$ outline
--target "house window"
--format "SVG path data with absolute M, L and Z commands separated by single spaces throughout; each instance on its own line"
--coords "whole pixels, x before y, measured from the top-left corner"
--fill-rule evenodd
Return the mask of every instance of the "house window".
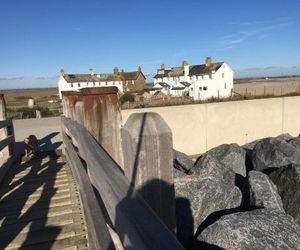
M 78 85 L 79 88 L 81 86 L 79 82 Z
M 224 75 L 226 74 L 222 73 L 222 78 L 224 78 Z
M 93 87 L 95 87 L 95 82 L 93 82 Z
M 206 91 L 207 89 L 207 87 L 203 87 L 203 90 Z
M 71 88 L 73 88 L 73 83 L 71 83 Z
M 105 82 L 106 87 L 107 86 L 107 82 Z
M 191 91 L 193 91 L 193 88 L 191 88 Z
M 202 91 L 202 87 L 199 87 L 199 90 Z
M 87 86 L 89 86 L 89 82 L 87 82 Z
M 224 83 L 224 89 L 226 89 L 226 83 Z

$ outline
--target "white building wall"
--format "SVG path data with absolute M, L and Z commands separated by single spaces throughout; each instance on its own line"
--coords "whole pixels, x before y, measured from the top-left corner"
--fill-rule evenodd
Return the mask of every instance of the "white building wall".
M 173 77 L 166 77 L 154 79 L 154 88 L 158 82 L 164 82 L 171 86 L 171 88 L 181 86 L 180 82 L 187 82 L 192 85 L 188 88 L 189 92 L 189 95 L 195 99 L 193 100 L 204 100 L 213 97 L 221 97 L 219 98 L 229 97 L 233 88 L 233 72 L 229 66 L 225 62 L 218 70 L 211 75 L 190 76 L 186 75 L 187 76 Z M 173 96 L 182 96 L 183 91 L 172 91 L 169 93 Z M 166 91 L 162 91 L 166 94 Z
M 213 76 L 207 75 L 202 76 L 195 78 L 193 75 L 191 85 L 189 88 L 189 95 L 195 99 L 193 100 L 204 100 L 212 97 L 216 97 L 223 98 L 231 96 L 231 91 L 233 87 L 233 72 L 228 65 L 225 63 L 219 68 L 220 69 L 211 75 Z
M 100 82 L 79 82 L 81 83 L 76 82 L 72 83 L 68 83 L 63 76 L 60 76 L 58 83 L 59 93 L 59 98 L 62 99 L 62 95 L 61 92 L 64 91 L 77 91 L 82 88 L 101 87 L 110 87 L 114 86 L 119 88 L 117 89 L 122 92 L 123 92 L 123 86 L 122 81 L 110 81 L 104 82 L 106 81 Z

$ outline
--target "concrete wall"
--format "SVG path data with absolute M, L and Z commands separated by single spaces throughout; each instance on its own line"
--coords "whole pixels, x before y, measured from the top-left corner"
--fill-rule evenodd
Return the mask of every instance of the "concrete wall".
M 214 147 L 224 143 L 237 143 L 241 145 L 263 137 L 274 136 L 284 133 L 289 133 L 296 137 L 300 132 L 300 97 L 290 97 L 263 99 L 218 103 L 201 104 L 180 106 L 150 108 L 144 109 L 122 110 L 123 125 L 131 114 L 137 112 L 157 112 L 163 117 L 172 130 L 173 136 L 174 148 L 190 155 L 202 153 Z

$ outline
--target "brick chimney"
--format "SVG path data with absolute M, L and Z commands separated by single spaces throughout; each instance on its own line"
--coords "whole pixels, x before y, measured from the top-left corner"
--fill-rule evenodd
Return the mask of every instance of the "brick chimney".
M 138 72 L 141 72 L 141 66 L 138 67 Z
M 116 75 L 119 75 L 119 71 L 118 67 L 116 67 L 113 69 L 114 75 L 118 76 Z
M 89 69 L 89 73 L 92 77 L 95 73 L 94 71 L 91 67 L 91 69 Z
M 62 76 L 66 75 L 65 74 L 63 67 L 60 71 L 60 75 Z
M 188 76 L 189 74 L 189 65 L 187 61 L 182 61 L 182 65 L 183 71 L 185 76 Z
M 166 67 L 165 64 L 161 64 L 161 68 L 159 69 L 164 70 L 165 70 Z
M 212 63 L 212 58 L 210 57 L 206 57 L 205 64 L 206 66 L 210 66 Z

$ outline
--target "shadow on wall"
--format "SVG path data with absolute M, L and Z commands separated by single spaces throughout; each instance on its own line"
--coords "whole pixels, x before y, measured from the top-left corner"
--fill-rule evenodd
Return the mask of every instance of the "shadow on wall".
M 52 143 L 51 139 L 52 140 L 55 137 L 59 135 L 59 132 L 54 132 L 50 134 L 49 134 L 43 138 L 38 140 L 39 145 L 40 149 L 41 152 L 52 151 L 54 151 L 59 148 L 62 143 L 63 142 L 58 142 Z M 21 156 L 24 154 L 25 146 L 24 142 L 22 141 L 20 141 L 15 143 L 15 147 L 16 153 L 17 156 Z

